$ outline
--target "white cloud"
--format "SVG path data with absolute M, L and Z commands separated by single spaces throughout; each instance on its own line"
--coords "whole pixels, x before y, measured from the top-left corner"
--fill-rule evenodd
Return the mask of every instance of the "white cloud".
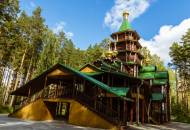
M 33 8 L 37 7 L 36 6 L 36 4 L 32 1 L 30 1 L 30 6 Z
M 166 63 L 170 61 L 171 59 L 169 55 L 169 49 L 173 42 L 180 42 L 181 37 L 187 32 L 188 28 L 190 28 L 190 18 L 183 20 L 181 23 L 175 26 L 171 25 L 165 25 L 161 27 L 160 28 L 159 33 L 149 40 L 147 40 L 141 39 L 140 42 L 142 46 L 146 46 L 151 52 L 152 54 L 156 54 Z
M 64 27 L 66 26 L 66 23 L 62 21 L 58 23 L 56 23 L 56 24 L 54 28 L 53 27 L 53 32 L 57 34 L 58 33 L 62 31 L 64 31 Z
M 71 32 L 65 32 L 66 37 L 70 39 L 75 35 Z
M 104 24 L 107 26 L 113 31 L 117 30 L 121 24 L 122 20 L 122 15 L 123 11 L 127 11 L 126 10 L 130 13 L 129 17 L 129 21 L 131 22 L 136 18 L 140 16 L 140 15 L 146 11 L 150 4 L 150 1 L 152 0 L 115 0 L 115 4 L 111 9 L 111 10 L 107 12 L 105 17 L 104 20 Z
M 75 35 L 71 32 L 66 31 L 65 29 L 66 23 L 64 21 L 60 21 L 62 22 L 57 23 L 53 29 L 52 29 L 54 33 L 58 34 L 58 33 L 62 31 L 65 32 L 66 37 L 70 39 Z

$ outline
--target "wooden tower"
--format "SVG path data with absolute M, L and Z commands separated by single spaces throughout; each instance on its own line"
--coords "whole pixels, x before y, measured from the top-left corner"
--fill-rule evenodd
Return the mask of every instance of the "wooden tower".
M 112 33 L 111 36 L 113 40 L 114 41 L 109 44 L 109 49 L 112 51 L 117 51 L 117 57 L 122 63 L 121 71 L 125 72 L 132 76 L 137 77 L 138 75 L 139 67 L 141 66 L 143 57 L 140 53 L 139 50 L 142 48 L 139 42 L 140 37 L 136 31 L 132 29 L 130 24 L 128 21 L 129 12 L 124 12 L 123 15 L 123 21 L 120 27 L 118 32 Z

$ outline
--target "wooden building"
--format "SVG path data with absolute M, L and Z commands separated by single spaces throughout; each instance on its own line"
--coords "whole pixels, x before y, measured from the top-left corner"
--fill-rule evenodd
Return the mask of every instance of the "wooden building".
M 72 124 L 110 129 L 116 129 L 122 126 L 126 126 L 135 122 L 138 124 L 151 123 L 155 123 L 157 124 L 166 122 L 170 120 L 170 108 L 168 72 L 159 72 L 155 66 L 142 66 L 142 61 L 143 57 L 140 53 L 141 46 L 138 41 L 140 37 L 137 32 L 132 29 L 127 18 L 129 13 L 125 12 L 123 14 L 123 22 L 118 32 L 111 34 L 112 40 L 109 44 L 109 49 L 104 58 L 99 59 L 90 64 L 86 64 L 79 70 L 72 69 L 64 65 L 58 64 L 49 69 L 10 94 L 17 96 L 17 100 L 15 103 L 15 110 L 9 116 L 33 120 L 53 120 L 55 119 L 64 120 Z

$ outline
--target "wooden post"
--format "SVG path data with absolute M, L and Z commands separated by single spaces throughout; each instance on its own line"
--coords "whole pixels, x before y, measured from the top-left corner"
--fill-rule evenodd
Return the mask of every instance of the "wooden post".
M 127 115 L 128 117 L 127 112 L 127 101 L 124 100 L 124 122 L 127 123 Z
M 114 82 L 113 83 L 114 79 L 113 81 L 113 75 L 111 78 L 112 82 L 111 80 L 111 86 L 113 86 Z
M 150 123 L 150 115 L 151 103 L 151 99 L 150 102 L 148 104 L 147 117 L 148 115 L 148 123 Z
M 133 125 L 133 110 L 134 106 L 133 108 L 134 104 L 132 102 L 131 104 L 130 117 L 130 124 Z
M 165 102 L 166 100 L 165 104 L 166 116 L 166 122 L 170 121 L 168 119 L 168 108 L 169 110 L 168 106 L 169 100 L 168 102 L 169 97 L 168 99 L 169 94 L 168 96 L 169 91 L 167 87 L 169 86 L 165 86 L 166 93 Z
M 124 117 L 123 117 L 125 124 L 126 122 L 126 101 L 124 99 L 123 104 L 123 111 L 124 115 L 123 113 Z
M 145 100 L 143 98 L 142 103 L 142 124 L 144 124 L 144 111 L 145 107 L 144 109 L 145 105 Z
M 118 118 L 120 122 L 120 99 L 118 97 L 118 101 L 117 106 L 118 106 L 117 108 L 118 114 Z
M 139 124 L 139 97 L 140 89 L 141 88 L 137 87 L 137 92 L 136 105 L 136 122 L 138 126 Z
M 44 87 L 42 91 L 42 93 L 41 97 L 44 97 L 45 96 L 44 92 L 45 92 L 44 88 L 45 89 L 47 80 L 47 76 L 46 75 L 45 80 Z
M 110 74 L 108 74 L 108 80 L 107 83 L 109 87 L 110 85 Z
M 31 86 L 29 86 L 28 97 L 29 99 L 31 91 Z
M 72 95 L 74 97 L 76 93 L 75 94 L 76 87 L 75 89 L 76 77 L 74 76 L 73 82 Z

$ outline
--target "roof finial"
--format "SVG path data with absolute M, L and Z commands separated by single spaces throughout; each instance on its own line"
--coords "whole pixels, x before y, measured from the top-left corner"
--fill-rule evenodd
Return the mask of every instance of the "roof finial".
M 127 12 L 129 11 L 124 11 L 123 14 L 123 19 L 126 20 L 124 19 L 128 20 L 129 13 Z

